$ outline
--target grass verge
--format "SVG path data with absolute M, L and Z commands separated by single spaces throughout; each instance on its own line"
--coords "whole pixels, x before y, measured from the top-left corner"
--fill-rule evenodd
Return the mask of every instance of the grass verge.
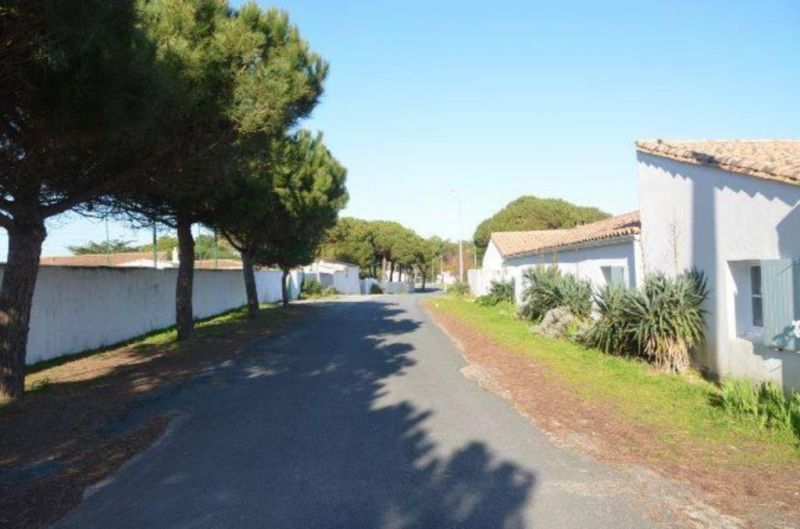
M 501 304 L 494 307 L 484 307 L 467 298 L 439 297 L 428 302 L 428 306 L 436 313 L 452 316 L 481 332 L 497 344 L 533 359 L 564 381 L 571 391 L 581 399 L 612 407 L 621 417 L 650 427 L 661 441 L 672 449 L 655 456 L 665 458 L 681 453 L 683 443 L 692 443 L 695 453 L 698 447 L 707 457 L 706 463 L 728 465 L 734 462 L 744 464 L 799 464 L 800 456 L 797 440 L 790 431 L 765 429 L 754 421 L 729 415 L 715 403 L 719 395 L 719 387 L 696 374 L 681 376 L 658 372 L 642 361 L 609 355 L 565 341 L 549 339 L 533 335 L 528 324 L 514 319 L 514 307 L 510 304 Z M 720 447 L 724 447 L 726 454 L 721 460 L 717 457 Z

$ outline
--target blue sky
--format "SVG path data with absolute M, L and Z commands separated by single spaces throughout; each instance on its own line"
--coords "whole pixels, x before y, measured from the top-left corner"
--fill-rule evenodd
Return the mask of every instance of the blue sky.
M 274 4 L 288 12 L 312 46 L 332 64 L 324 98 L 305 127 L 323 131 L 329 148 L 349 169 L 350 204 L 343 214 L 366 218 L 396 220 L 427 236 L 436 234 L 456 239 L 459 232 L 453 188 L 460 190 L 463 201 L 465 238 L 471 236 L 476 224 L 521 194 L 558 197 L 618 213 L 636 209 L 638 189 L 632 143 L 639 138 L 800 138 L 800 66 L 800 5 L 796 1 L 581 1 L 541 2 L 502 0 L 492 2 L 420 1 L 388 2 L 358 1 L 280 0 Z M 104 224 L 63 218 L 52 228 L 46 254 L 65 253 L 64 245 L 106 237 Z M 147 233 L 133 233 L 114 223 L 110 235 L 147 240 Z

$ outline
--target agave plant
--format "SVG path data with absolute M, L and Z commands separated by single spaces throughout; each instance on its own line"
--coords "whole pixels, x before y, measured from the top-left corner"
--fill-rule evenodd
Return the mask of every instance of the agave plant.
M 626 305 L 629 301 L 632 290 L 622 285 L 616 284 L 607 284 L 596 293 L 594 297 L 595 303 L 599 317 L 594 323 L 588 332 L 585 341 L 590 345 L 612 354 L 626 354 L 636 348 L 632 335 L 631 323 L 626 312 Z
M 585 318 L 590 315 L 592 304 L 592 292 L 589 284 L 571 275 L 562 275 L 556 267 L 547 268 L 538 266 L 523 271 L 524 287 L 522 299 L 522 306 L 519 311 L 519 316 L 530 321 L 539 321 L 548 311 L 560 307 L 567 307 L 573 315 L 579 318 Z
M 679 275 L 673 280 L 660 273 L 647 278 L 642 289 L 633 291 L 624 305 L 626 316 L 631 326 L 631 333 L 641 352 L 658 367 L 668 371 L 682 372 L 690 365 L 689 351 L 704 340 L 706 310 L 702 306 L 708 295 L 706 279 L 703 273 L 696 270 Z
M 509 280 L 492 280 L 490 286 L 488 293 L 475 299 L 477 303 L 484 306 L 494 306 L 503 302 L 513 302 L 515 293 L 514 290 L 514 280 L 513 278 Z

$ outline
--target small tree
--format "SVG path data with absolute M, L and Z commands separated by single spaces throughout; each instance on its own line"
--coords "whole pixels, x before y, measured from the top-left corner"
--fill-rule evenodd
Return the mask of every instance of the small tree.
M 221 200 L 227 206 L 218 210 L 213 219 L 214 224 L 221 232 L 225 238 L 241 255 L 249 318 L 256 318 L 259 313 L 259 301 L 255 275 L 255 253 L 265 242 L 269 234 L 268 226 L 271 220 L 272 210 L 277 206 L 273 190 L 273 177 L 269 170 L 272 157 L 269 148 L 265 151 L 258 146 L 248 149 L 239 145 L 240 154 L 232 178 L 228 179 L 226 188 Z
M 417 243 L 413 253 L 413 265 L 417 273 L 421 279 L 421 286 L 423 291 L 425 290 L 429 272 L 432 270 L 431 263 L 434 256 L 434 249 L 428 240 L 418 237 Z
M 374 240 L 374 234 L 369 221 L 350 217 L 339 218 L 335 225 L 326 232 L 318 252 L 318 257 L 329 260 L 350 262 L 358 265 L 366 276 L 371 274 L 374 278 L 377 273 L 376 268 L 379 258 L 375 251 Z
M 335 224 L 338 213 L 345 205 L 348 198 L 345 185 L 346 171 L 324 146 L 321 135 L 313 135 L 305 130 L 277 141 L 272 146 L 272 162 L 269 169 L 272 176 L 274 205 L 269 212 L 269 222 L 262 227 L 266 233 L 255 253 L 255 259 L 258 264 L 278 266 L 282 271 L 282 305 L 287 306 L 289 301 L 287 278 L 291 269 L 312 262 L 326 231 Z

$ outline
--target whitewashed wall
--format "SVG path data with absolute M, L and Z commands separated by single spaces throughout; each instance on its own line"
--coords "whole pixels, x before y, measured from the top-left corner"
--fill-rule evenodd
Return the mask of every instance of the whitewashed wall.
M 334 272 L 333 277 L 333 286 L 340 294 L 355 295 L 360 294 L 361 292 L 358 267 L 347 267 L 346 269 Z
M 707 274 L 710 290 L 707 345 L 697 355 L 698 363 L 716 375 L 745 376 L 764 380 L 771 379 L 786 387 L 800 388 L 800 352 L 774 350 L 737 335 L 735 310 L 736 280 L 732 264 L 757 260 L 800 257 L 800 187 L 734 173 L 711 167 L 684 163 L 638 152 L 643 253 L 646 272 L 661 271 L 670 274 L 695 266 Z
M 45 266 L 40 269 L 33 302 L 27 355 L 26 359 L 29 364 L 61 356 L 104 347 L 159 329 L 175 325 L 175 288 L 177 269 L 164 269 L 56 267 Z M 193 296 L 195 316 L 202 319 L 245 305 L 246 299 L 242 270 L 196 270 Z M 255 272 L 261 302 L 278 302 L 281 298 L 281 272 L 264 270 Z M 296 298 L 296 288 L 292 284 L 291 295 Z
M 377 279 L 368 277 L 360 280 L 360 294 L 365 295 L 371 294 L 372 285 L 378 285 L 380 288 L 380 284 Z
M 482 260 L 482 269 L 487 270 L 500 270 L 504 265 L 504 260 L 502 255 L 497 248 L 493 241 L 490 240 Z
M 383 287 L 384 293 L 389 294 L 414 293 L 415 289 L 414 285 L 409 283 L 398 281 L 387 282 L 389 281 L 383 283 Z
M 513 277 L 513 271 L 507 268 L 491 269 L 480 268 L 482 269 L 471 269 L 467 271 L 467 278 L 471 293 L 476 296 L 481 296 L 487 294 L 491 286 L 492 281 L 504 281 Z

